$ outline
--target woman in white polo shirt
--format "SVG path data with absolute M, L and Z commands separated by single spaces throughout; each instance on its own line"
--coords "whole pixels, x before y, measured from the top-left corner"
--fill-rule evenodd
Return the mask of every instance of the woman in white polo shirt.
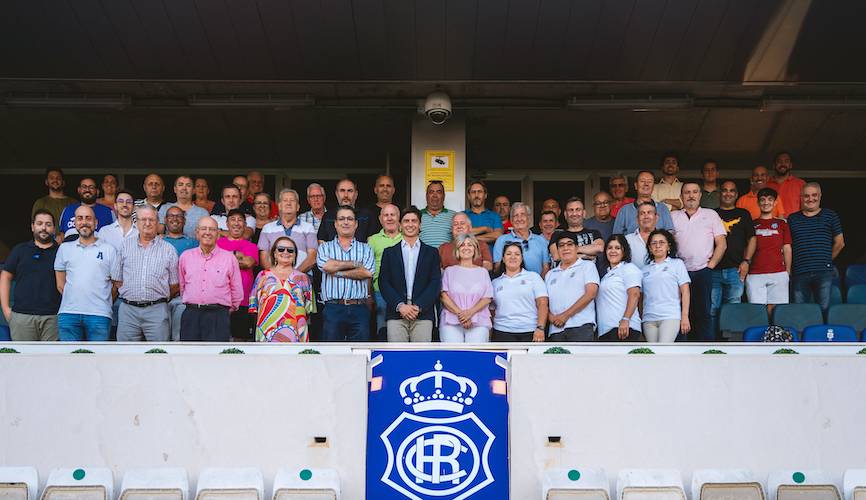
M 677 247 L 675 239 L 669 231 L 658 229 L 651 232 L 647 241 L 647 250 L 653 260 L 643 268 L 642 288 L 643 292 L 643 333 L 649 343 L 671 343 L 675 341 L 679 333 L 687 334 L 690 330 L 688 315 L 690 298 L 689 286 L 690 280 L 683 261 L 670 255 L 677 255 Z
M 503 273 L 493 281 L 495 313 L 493 321 L 493 340 L 499 342 L 543 342 L 545 338 L 544 326 L 547 322 L 548 308 L 548 293 L 544 282 L 538 273 L 524 269 L 522 242 L 517 241 L 506 242 L 503 248 Z
M 636 265 L 631 263 L 631 249 L 624 235 L 616 234 L 609 237 L 606 243 L 605 252 L 609 266 L 607 273 L 601 278 L 598 295 L 596 299 L 596 307 L 599 341 L 604 342 L 641 342 L 641 320 L 637 309 L 641 295 L 642 273 Z

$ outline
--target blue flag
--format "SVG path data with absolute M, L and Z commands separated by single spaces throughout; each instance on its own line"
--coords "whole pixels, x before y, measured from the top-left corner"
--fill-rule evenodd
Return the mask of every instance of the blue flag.
M 508 409 L 505 368 L 497 363 L 497 357 L 505 361 L 506 353 L 462 351 L 373 351 L 372 359 L 379 362 L 373 369 L 368 402 L 366 496 L 367 500 L 462 500 L 470 497 L 474 500 L 507 500 L 509 496 L 508 453 Z

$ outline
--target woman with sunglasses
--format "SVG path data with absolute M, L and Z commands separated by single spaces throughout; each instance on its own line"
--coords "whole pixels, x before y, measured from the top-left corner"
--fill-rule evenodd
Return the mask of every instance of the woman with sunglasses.
M 641 294 L 642 276 L 641 270 L 631 262 L 631 249 L 624 235 L 618 234 L 609 237 L 606 243 L 605 250 L 606 261 L 609 267 L 600 282 L 596 303 L 596 307 L 599 341 L 604 342 L 636 342 L 641 341 L 641 320 L 637 309 Z
M 270 248 L 272 267 L 261 271 L 257 277 L 250 300 L 249 313 L 257 314 L 256 329 L 256 342 L 308 342 L 308 317 L 313 307 L 312 290 L 308 277 L 294 268 L 297 255 L 297 246 L 291 238 L 283 236 L 276 239 Z
M 543 342 L 545 338 L 545 328 L 548 312 L 548 293 L 544 282 L 539 274 L 525 269 L 524 264 L 523 244 L 519 241 L 512 241 L 504 244 L 502 251 L 501 274 L 493 282 L 495 313 L 493 323 L 493 340 L 497 342 Z
M 440 340 L 444 343 L 479 343 L 488 342 L 491 325 L 489 305 L 493 296 L 492 286 L 487 270 L 475 264 L 474 260 L 481 254 L 478 240 L 470 233 L 461 233 L 456 236 L 454 244 L 454 257 L 458 260 L 458 264 L 446 268 L 442 275 L 442 284 L 441 299 L 443 307 L 440 322 Z
M 647 264 L 643 269 L 642 285 L 643 295 L 643 318 L 642 329 L 647 341 L 654 343 L 673 343 L 681 331 L 684 336 L 691 330 L 688 315 L 690 299 L 689 285 L 690 279 L 683 261 L 673 256 L 677 255 L 677 244 L 672 234 L 668 230 L 656 229 L 650 233 L 647 242 Z

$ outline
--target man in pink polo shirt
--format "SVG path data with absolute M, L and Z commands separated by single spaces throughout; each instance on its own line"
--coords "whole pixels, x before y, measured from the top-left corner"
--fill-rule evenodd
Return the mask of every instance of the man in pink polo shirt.
M 230 342 L 230 311 L 236 311 L 241 303 L 243 296 L 243 288 L 238 260 L 233 253 L 215 246 L 219 231 L 217 221 L 209 216 L 200 218 L 196 230 L 196 235 L 200 245 L 181 254 L 179 261 L 178 272 L 181 296 L 186 307 L 181 318 L 180 341 L 193 341 Z
M 783 151 L 776 154 L 774 161 L 774 169 L 776 175 L 767 182 L 767 187 L 771 188 L 777 191 L 779 200 L 784 208 L 784 217 L 787 218 L 793 213 L 800 211 L 800 200 L 802 188 L 805 184 L 804 180 L 791 174 L 793 167 L 793 161 L 790 153 Z
M 693 340 L 708 342 L 715 341 L 716 333 L 712 331 L 710 317 L 711 313 L 713 270 L 723 257 L 726 247 L 726 231 L 720 217 L 716 211 L 700 207 L 701 187 L 698 183 L 690 182 L 683 184 L 681 191 L 682 209 L 670 214 L 674 225 L 676 241 L 679 248 L 678 255 L 684 262 L 691 280 L 691 298 L 689 316 Z

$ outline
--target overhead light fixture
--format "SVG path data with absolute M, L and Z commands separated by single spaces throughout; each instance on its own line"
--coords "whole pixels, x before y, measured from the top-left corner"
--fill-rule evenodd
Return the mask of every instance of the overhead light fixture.
M 315 99 L 310 95 L 297 96 L 275 95 L 241 95 L 219 96 L 207 96 L 193 95 L 188 100 L 188 104 L 194 107 L 217 108 L 262 108 L 287 109 L 301 107 L 307 107 L 315 105 Z
M 567 106 L 574 109 L 591 111 L 592 110 L 627 110 L 639 112 L 681 109 L 691 108 L 693 104 L 692 96 L 662 96 L 630 97 L 610 95 L 608 96 L 579 96 L 571 97 L 567 102 Z
M 130 97 L 123 95 L 110 96 L 90 95 L 65 96 L 43 95 L 8 95 L 5 99 L 5 104 L 9 106 L 32 107 L 61 108 L 80 108 L 103 109 L 114 109 L 121 110 L 131 105 L 131 101 Z
M 805 97 L 801 98 L 793 97 L 768 97 L 763 100 L 762 111 L 806 110 L 866 110 L 866 97 L 861 96 L 853 97 L 844 97 Z

